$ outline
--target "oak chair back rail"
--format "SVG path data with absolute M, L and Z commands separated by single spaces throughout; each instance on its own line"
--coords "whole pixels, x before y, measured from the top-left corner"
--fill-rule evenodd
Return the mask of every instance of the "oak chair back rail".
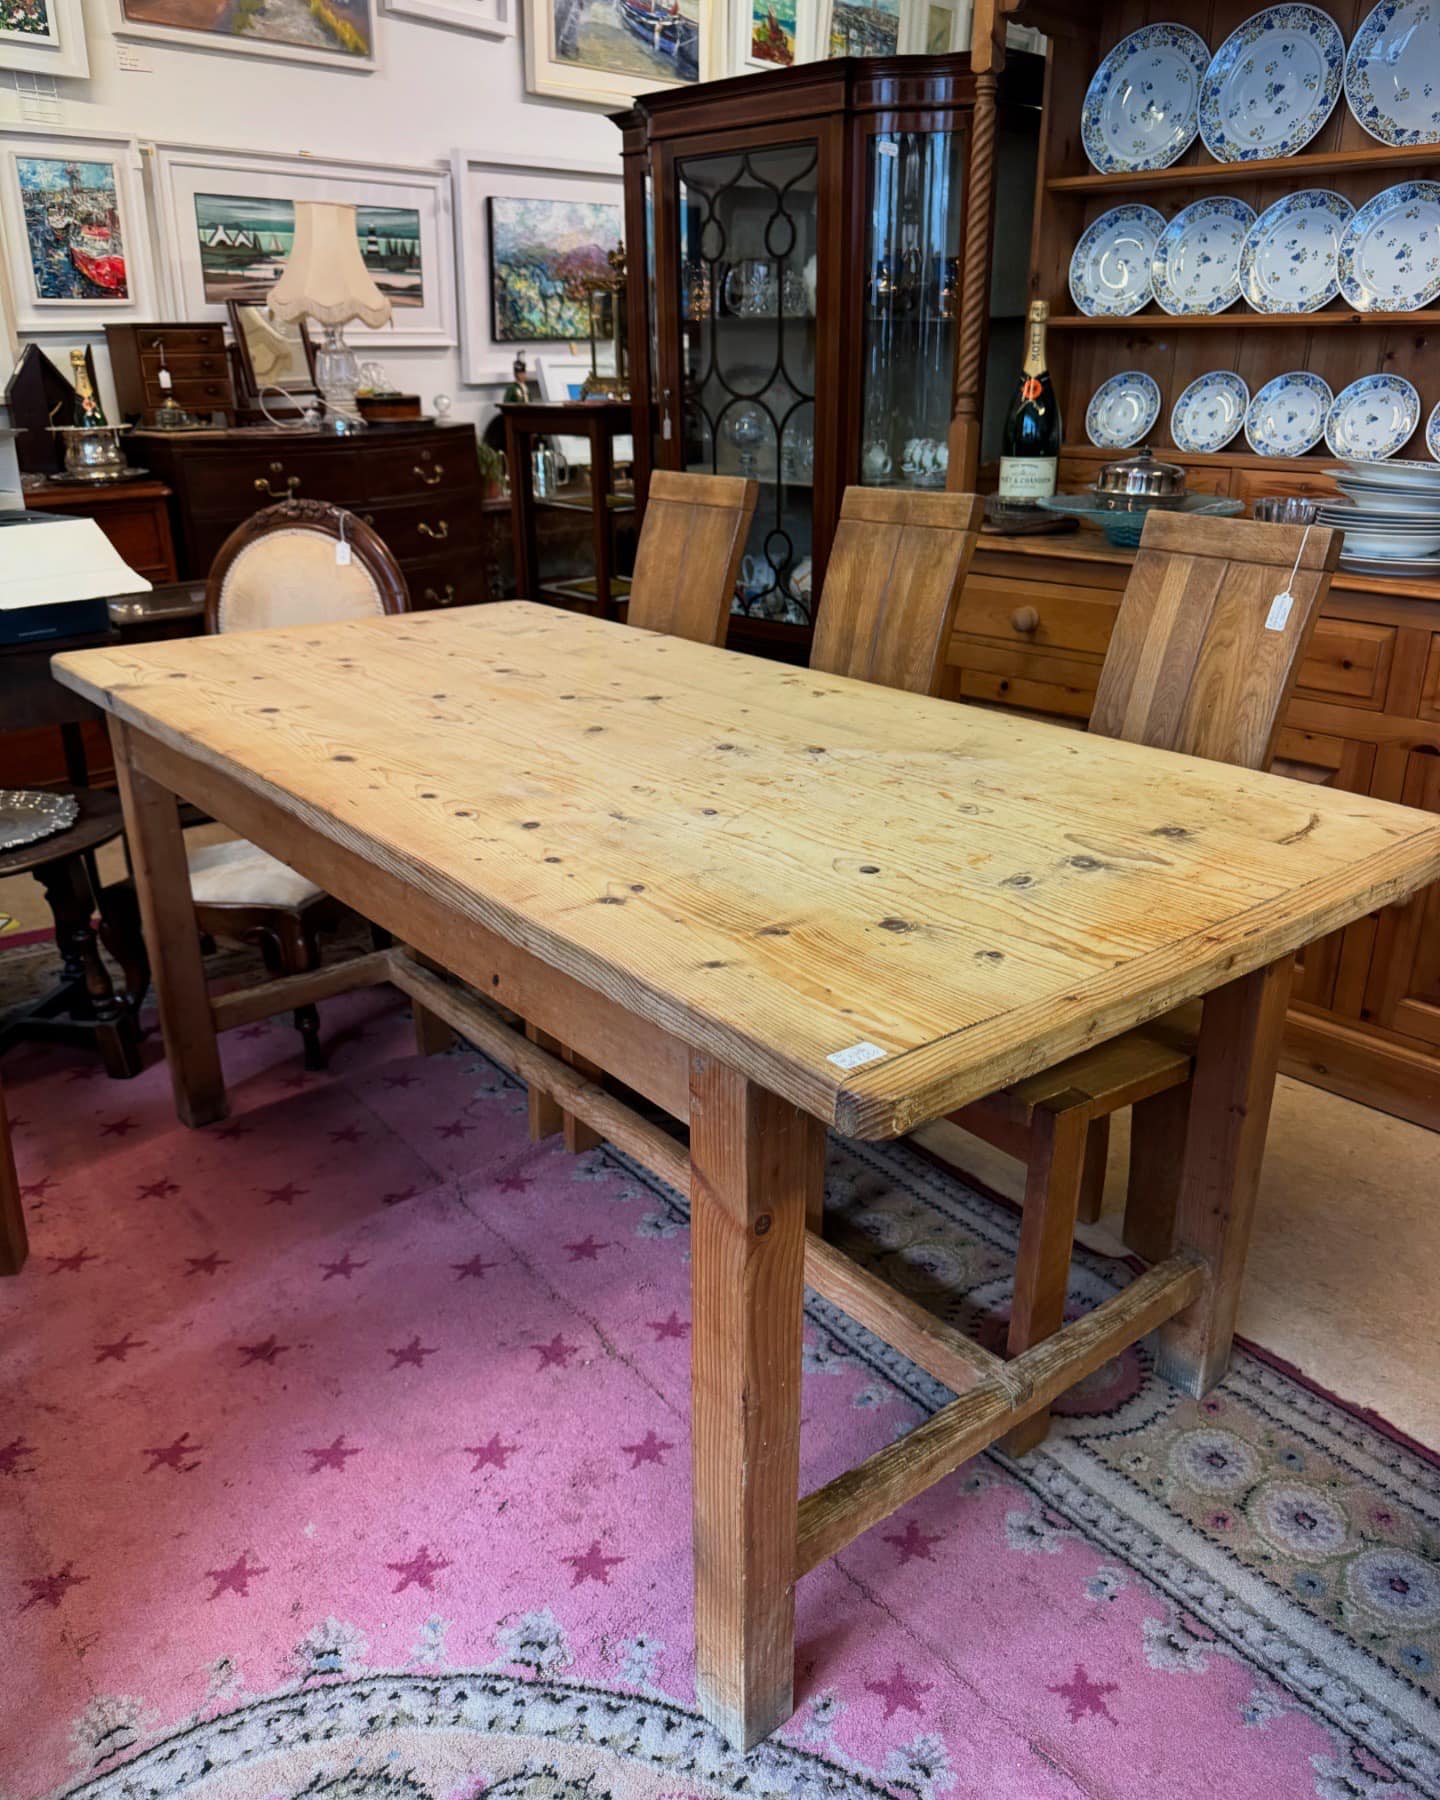
M 291 498 L 258 511 L 236 527 L 217 552 L 206 582 L 205 629 L 210 633 L 281 625 L 330 623 L 349 618 L 409 611 L 411 598 L 397 559 L 374 529 L 356 515 L 327 501 Z
M 717 646 L 724 645 L 739 569 L 758 500 L 759 486 L 754 479 L 659 470 L 652 473 L 630 590 L 627 621 L 632 626 Z
M 828 563 L 809 667 L 932 696 L 940 692 L 961 589 L 971 563 L 984 503 L 974 494 L 902 491 L 853 487 L 846 489 Z
M 1279 727 L 1338 559 L 1342 534 L 1322 526 L 1291 526 L 1152 511 L 1148 517 L 1105 658 L 1089 729 L 1102 735 L 1259 770 L 1268 769 Z

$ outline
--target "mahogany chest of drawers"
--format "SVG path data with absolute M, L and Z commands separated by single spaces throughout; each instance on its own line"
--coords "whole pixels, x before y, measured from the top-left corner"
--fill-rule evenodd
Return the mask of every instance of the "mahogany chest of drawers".
M 106 326 L 106 336 L 118 411 L 123 419 L 146 421 L 161 405 L 173 404 L 205 420 L 220 411 L 233 418 L 236 405 L 230 360 L 221 324 L 127 324 Z M 169 371 L 170 388 L 161 385 L 161 368 Z

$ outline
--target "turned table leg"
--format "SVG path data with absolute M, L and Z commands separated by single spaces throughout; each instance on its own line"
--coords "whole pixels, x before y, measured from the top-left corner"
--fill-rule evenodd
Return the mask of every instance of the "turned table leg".
M 28 1251 L 28 1240 L 18 1180 L 11 1147 L 8 1120 L 5 1109 L 3 1091 L 0 1091 L 0 1276 L 18 1274 L 26 1259 Z
M 110 727 L 117 777 L 145 938 L 152 964 L 160 1019 L 178 1116 L 187 1126 L 199 1126 L 224 1118 L 228 1109 L 214 1023 L 206 983 L 176 796 L 143 773 L 134 763 L 132 734 L 124 722 L 111 718 Z
M 706 1056 L 694 1054 L 690 1082 L 693 1339 L 692 1354 L 693 1520 L 697 1697 L 702 1713 L 737 1747 L 747 1749 L 786 1720 L 793 1711 L 794 1611 L 805 1219 L 825 1173 L 823 1125 Z
M 1175 1223 L 1176 1250 L 1200 1255 L 1209 1271 L 1201 1297 L 1163 1326 L 1158 1336 L 1158 1372 L 1189 1395 L 1202 1397 L 1223 1377 L 1228 1364 L 1285 1020 L 1294 957 L 1287 957 L 1206 996 L 1194 1070 Z

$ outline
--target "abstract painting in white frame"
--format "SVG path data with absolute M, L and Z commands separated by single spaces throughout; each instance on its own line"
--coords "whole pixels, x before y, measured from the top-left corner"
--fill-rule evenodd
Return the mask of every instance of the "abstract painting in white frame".
M 711 80 L 726 71 L 725 35 L 726 0 L 613 0 L 613 12 L 633 27 L 628 36 L 608 28 L 589 33 L 587 16 L 592 0 L 524 0 L 526 86 L 531 93 L 604 106 L 624 105 L 640 94 Z
M 305 199 L 355 203 L 359 219 L 389 215 L 406 222 L 418 295 L 396 300 L 391 325 L 373 331 L 357 323 L 346 334 L 366 356 L 383 358 L 384 348 L 447 348 L 457 341 L 457 321 L 449 172 L 441 169 L 376 166 L 295 156 L 274 156 L 165 144 L 154 146 L 152 181 L 156 214 L 162 232 L 170 317 L 224 322 L 226 297 L 261 301 L 262 293 L 221 294 L 207 265 L 208 242 L 202 242 L 202 228 L 214 237 L 213 216 L 228 200 L 238 209 L 247 201 L 262 207 Z M 255 248 L 267 249 L 262 232 Z M 278 238 L 269 249 L 284 247 Z
M 494 198 L 555 201 L 590 201 L 623 206 L 623 186 L 617 134 L 617 150 L 612 162 L 556 160 L 538 166 L 532 157 L 507 153 L 455 150 L 452 160 L 455 200 L 457 258 L 460 272 L 460 330 L 462 379 L 473 386 L 508 381 L 516 349 L 523 349 L 528 359 L 551 348 L 542 341 L 502 342 L 493 336 L 488 201 Z M 567 347 L 561 340 L 552 347 L 558 353 Z
M 438 24 L 469 34 L 497 38 L 513 37 L 517 30 L 518 0 L 384 0 L 383 10 L 387 14 Z
M 376 68 L 376 0 L 319 0 L 294 14 L 277 8 L 276 17 L 302 16 L 304 34 L 312 30 L 316 20 L 331 42 L 317 45 L 300 35 L 292 38 L 266 34 L 265 9 L 239 10 L 241 19 L 250 19 L 248 26 L 231 23 L 232 8 L 219 8 L 210 28 L 195 28 L 191 22 L 198 14 L 185 0 L 109 0 L 109 20 L 114 37 L 143 39 L 175 49 L 195 49 L 224 54 L 237 54 L 308 63 L 368 74 Z
M 823 7 L 822 0 L 730 0 L 731 70 L 735 73 L 771 70 L 813 60 L 818 52 L 818 23 Z
M 83 77 L 89 73 L 89 62 L 80 0 L 0 0 L 0 68 L 54 76 Z
M 31 335 L 100 331 L 107 322 L 121 323 L 155 316 L 155 288 L 139 150 L 133 138 L 86 133 L 24 131 L 0 128 L 0 239 L 7 248 L 16 330 Z

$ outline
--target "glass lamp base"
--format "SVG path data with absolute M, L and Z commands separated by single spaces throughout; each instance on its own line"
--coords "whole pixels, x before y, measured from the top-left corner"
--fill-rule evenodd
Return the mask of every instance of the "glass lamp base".
M 349 434 L 366 429 L 366 423 L 359 413 L 356 397 L 359 381 L 359 363 L 354 350 L 346 343 L 341 326 L 326 326 L 322 342 L 315 354 L 316 383 L 324 403 L 325 415 L 319 428 L 337 434 Z

